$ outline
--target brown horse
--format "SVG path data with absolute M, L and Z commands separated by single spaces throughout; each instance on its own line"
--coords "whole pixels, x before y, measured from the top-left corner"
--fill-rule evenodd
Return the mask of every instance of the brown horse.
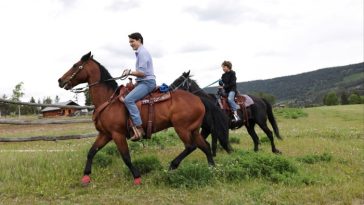
M 128 112 L 124 104 L 118 100 L 110 100 L 117 90 L 117 84 L 106 69 L 92 57 L 91 52 L 85 55 L 66 72 L 58 81 L 60 87 L 68 90 L 81 83 L 88 83 L 89 91 L 92 102 L 96 110 L 106 102 L 111 102 L 100 112 L 95 112 L 93 117 L 95 126 L 99 133 L 94 143 L 88 153 L 82 183 L 86 184 L 90 183 L 90 178 L 92 161 L 96 153 L 107 144 L 110 140 L 114 141 L 123 160 L 131 172 L 134 178 L 134 184 L 141 184 L 141 179 L 140 172 L 132 164 L 127 141 L 128 131 L 127 126 L 128 116 Z M 213 159 L 210 146 L 199 133 L 199 131 L 205 112 L 204 105 L 198 97 L 188 92 L 180 90 L 171 92 L 171 98 L 163 102 L 155 103 L 154 127 L 153 132 L 157 132 L 165 129 L 169 127 L 173 127 L 185 146 L 185 150 L 170 163 L 170 169 L 177 168 L 182 159 L 187 156 L 191 149 L 194 149 L 196 146 L 204 152 L 207 158 L 209 165 L 214 165 Z M 146 129 L 148 117 L 148 109 L 141 109 L 141 116 L 143 123 L 143 128 Z

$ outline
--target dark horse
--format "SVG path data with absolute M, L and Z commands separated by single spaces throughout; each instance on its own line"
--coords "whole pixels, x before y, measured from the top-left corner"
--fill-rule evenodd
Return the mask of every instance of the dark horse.
M 228 127 L 229 118 L 218 105 L 207 96 L 199 95 L 200 99 L 201 99 L 205 106 L 205 110 L 206 110 L 205 114 L 201 128 L 201 135 L 206 139 L 211 133 L 212 143 L 212 152 L 213 156 L 216 156 L 217 144 L 218 140 L 223 149 L 227 151 L 227 153 L 231 153 L 232 149 L 230 145 L 228 137 L 229 137 L 229 125 Z M 171 90 L 175 90 L 186 86 L 188 78 L 184 78 L 186 80 L 178 82 L 174 82 L 169 86 Z M 194 150 L 190 150 L 191 152 Z M 190 153 L 185 153 L 188 154 Z
M 114 141 L 121 156 L 124 162 L 131 172 L 134 178 L 134 184 L 141 184 L 141 174 L 132 164 L 127 141 L 128 131 L 127 127 L 128 113 L 124 104 L 118 99 L 111 99 L 119 90 L 117 84 L 106 69 L 91 56 L 91 52 L 85 55 L 68 70 L 58 81 L 60 87 L 68 90 L 81 83 L 88 83 L 90 93 L 92 102 L 95 107 L 93 118 L 95 126 L 98 131 L 98 135 L 94 143 L 88 153 L 82 183 L 87 184 L 90 182 L 90 178 L 92 161 L 96 153 L 107 144 L 110 140 Z M 155 103 L 154 107 L 156 111 L 154 117 L 153 132 L 157 132 L 165 129 L 169 127 L 173 127 L 185 146 L 185 152 L 195 148 L 196 146 L 204 152 L 207 158 L 209 165 L 214 165 L 214 162 L 209 144 L 205 140 L 200 134 L 199 130 L 202 123 L 205 112 L 205 108 L 199 97 L 182 90 L 177 90 L 170 93 L 171 98 L 162 102 Z M 143 128 L 146 129 L 148 118 L 148 109 L 141 109 L 141 116 L 143 123 Z M 170 169 L 177 168 L 182 159 L 185 155 L 181 154 L 172 161 L 170 165 Z M 108 103 L 106 107 L 104 103 Z
M 281 153 L 276 147 L 275 145 L 272 131 L 268 128 L 267 123 L 267 118 L 272 125 L 274 132 L 275 136 L 279 139 L 281 139 L 276 121 L 272 111 L 272 107 L 268 101 L 264 99 L 255 96 L 249 95 L 255 103 L 247 108 L 251 114 L 249 114 L 249 118 L 247 122 L 239 121 L 236 123 L 230 120 L 228 123 L 230 128 L 233 129 L 239 128 L 245 125 L 248 132 L 252 139 L 254 143 L 254 151 L 258 151 L 260 142 L 258 135 L 256 133 L 254 128 L 256 124 L 263 130 L 270 140 L 273 153 Z M 198 96 L 202 96 L 214 100 L 217 105 L 218 103 L 217 99 L 214 94 L 209 94 L 199 87 L 197 83 L 194 80 L 190 79 L 190 71 L 185 72 L 170 85 L 173 87 L 177 87 L 177 86 L 181 89 L 186 90 Z M 244 119 L 245 113 L 239 108 L 238 113 L 241 119 Z M 232 117 L 231 114 L 226 112 L 226 115 L 230 118 Z

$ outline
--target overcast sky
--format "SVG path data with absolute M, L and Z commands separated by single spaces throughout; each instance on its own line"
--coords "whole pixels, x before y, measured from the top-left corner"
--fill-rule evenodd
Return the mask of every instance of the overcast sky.
M 140 32 L 144 38 L 144 45 L 152 55 L 158 84 L 169 84 L 185 71 L 190 70 L 198 84 L 203 87 L 218 79 L 222 75 L 221 63 L 225 60 L 231 60 L 239 82 L 278 77 L 297 74 L 323 68 L 363 62 L 363 0 L 197 0 L 102 0 L 1 0 L 0 5 L 0 57 L 1 61 L 0 92 L 1 97 L 5 94 L 10 97 L 16 84 L 23 82 L 25 95 L 21 100 L 28 101 L 32 96 L 37 100 L 48 96 L 54 99 L 57 94 L 63 102 L 72 99 L 75 95 L 58 87 L 57 79 L 64 73 L 87 52 L 92 51 L 95 59 L 105 66 L 114 77 L 120 76 L 123 68 L 135 68 L 135 55 L 128 43 L 127 35 L 133 32 Z M 79 104 L 84 104 L 81 94 Z

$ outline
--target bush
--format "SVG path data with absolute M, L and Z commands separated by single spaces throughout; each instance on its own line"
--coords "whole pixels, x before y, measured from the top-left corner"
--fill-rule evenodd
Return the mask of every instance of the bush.
M 305 113 L 303 109 L 299 108 L 278 108 L 280 109 L 275 109 L 275 114 L 283 117 L 289 119 L 296 119 L 300 117 L 307 117 L 308 115 L 309 114 Z
M 222 168 L 217 169 L 217 176 L 224 178 L 230 181 L 245 179 L 254 178 L 258 178 L 262 177 L 271 181 L 277 182 L 289 175 L 297 173 L 297 168 L 293 163 L 281 156 L 272 155 L 259 153 L 241 152 L 238 151 L 233 157 L 225 158 L 221 167 Z
M 173 131 L 169 130 L 165 130 L 158 133 L 153 134 L 151 138 L 152 139 L 146 140 L 144 141 L 146 146 L 157 146 L 162 149 L 163 149 L 166 147 L 176 145 L 179 141 L 178 136 Z
M 322 155 L 307 155 L 302 157 L 298 157 L 297 160 L 304 163 L 311 164 L 317 163 L 320 162 L 328 162 L 332 160 L 332 156 L 331 155 L 327 153 L 323 153 Z
M 328 105 L 329 106 L 334 105 L 338 105 L 339 103 L 339 101 L 337 95 L 334 91 L 330 91 L 332 92 L 327 93 L 324 97 L 323 101 L 324 105 Z
M 100 151 L 106 153 L 108 155 L 115 156 L 119 156 L 119 152 L 115 144 L 111 144 L 106 146 Z
M 197 163 L 191 164 L 185 164 L 177 169 L 172 171 L 166 172 L 162 172 L 156 180 L 157 184 L 162 184 L 175 188 L 188 188 L 205 186 L 211 183 L 211 182 L 213 178 L 213 174 L 212 169 L 207 166 L 209 165 L 202 165 Z
M 112 157 L 108 155 L 103 152 L 98 152 L 95 156 L 93 160 L 93 162 L 96 166 L 100 166 L 100 167 L 104 168 L 110 165 L 111 163 L 112 165 Z
M 147 156 L 145 157 L 139 158 L 133 161 L 133 165 L 139 170 L 140 174 L 146 174 L 151 172 L 155 170 L 162 170 L 162 166 L 160 162 L 156 156 Z M 125 173 L 129 173 L 129 170 L 126 166 L 125 169 Z
M 230 137 L 229 140 L 230 143 L 233 144 L 239 144 L 240 142 L 240 138 L 236 137 Z
M 350 105 L 351 104 L 361 104 L 361 98 L 358 94 L 354 93 L 350 95 L 348 99 Z

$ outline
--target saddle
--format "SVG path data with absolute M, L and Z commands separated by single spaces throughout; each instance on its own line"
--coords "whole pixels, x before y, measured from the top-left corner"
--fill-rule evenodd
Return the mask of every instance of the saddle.
M 249 115 L 251 115 L 249 107 L 250 105 L 254 104 L 254 102 L 249 95 L 242 95 L 239 93 L 238 92 L 235 96 L 234 100 L 237 105 L 239 105 L 240 108 L 243 114 L 243 120 L 244 124 L 247 123 L 248 123 Z M 218 95 L 218 100 L 220 108 L 224 110 L 228 113 L 231 113 L 232 111 L 230 106 L 228 102 L 228 99 L 226 95 Z
M 171 94 L 169 91 L 165 92 L 161 92 L 161 88 L 160 90 L 157 86 L 153 91 L 146 96 L 140 100 L 136 102 L 137 107 L 141 112 L 142 106 L 148 105 L 148 116 L 147 129 L 145 138 L 150 139 L 152 134 L 154 130 L 153 123 L 155 115 L 155 113 L 154 104 L 157 103 L 165 101 L 171 98 Z M 135 86 L 131 83 L 130 82 L 125 85 L 127 86 L 121 85 L 119 87 L 109 99 L 109 100 L 104 103 L 96 109 L 94 110 L 93 117 L 93 121 L 95 122 L 100 112 L 105 109 L 108 105 L 117 100 L 122 101 L 120 102 L 124 103 L 124 98 Z M 133 125 L 132 121 L 129 116 L 127 126 L 127 130 L 129 131 L 132 129 L 130 129 Z

